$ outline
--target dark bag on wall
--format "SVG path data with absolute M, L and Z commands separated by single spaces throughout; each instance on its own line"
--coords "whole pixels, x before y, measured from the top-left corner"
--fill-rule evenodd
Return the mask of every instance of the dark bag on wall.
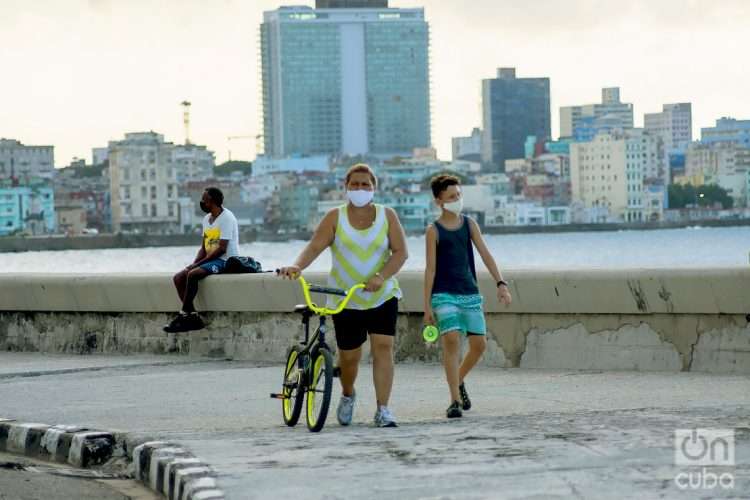
M 233 273 L 237 274 L 246 273 L 258 273 L 262 272 L 262 267 L 260 262 L 251 257 L 238 256 L 236 257 L 231 257 L 227 259 L 225 271 L 227 273 Z

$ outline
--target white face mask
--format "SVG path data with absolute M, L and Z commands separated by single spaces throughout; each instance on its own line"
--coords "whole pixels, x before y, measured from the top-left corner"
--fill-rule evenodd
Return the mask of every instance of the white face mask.
M 463 208 L 463 198 L 459 198 L 458 200 L 451 202 L 447 202 L 443 204 L 443 208 L 459 216 Z
M 369 204 L 373 199 L 374 195 L 374 191 L 360 190 L 356 190 L 352 191 L 348 190 L 347 195 L 348 200 L 356 207 L 360 208 L 365 206 Z

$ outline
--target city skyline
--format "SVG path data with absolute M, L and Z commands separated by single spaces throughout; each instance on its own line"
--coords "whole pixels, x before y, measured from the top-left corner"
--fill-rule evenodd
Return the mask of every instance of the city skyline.
M 7 0 L 0 5 L 0 49 L 6 68 L 0 94 L 0 136 L 35 145 L 55 145 L 56 166 L 67 165 L 74 156 L 90 159 L 91 149 L 129 132 L 154 129 L 176 143 L 183 140 L 181 100 L 192 101 L 192 140 L 217 152 L 218 163 L 227 159 L 227 136 L 258 134 L 261 121 L 257 32 L 264 12 L 290 3 L 264 0 L 254 2 L 224 1 L 207 6 L 197 1 L 123 4 L 105 0 L 25 3 Z M 744 96 L 747 74 L 731 57 L 742 43 L 742 29 L 750 15 L 750 5 L 740 0 L 727 0 L 716 6 L 695 1 L 635 2 L 598 2 L 582 0 L 564 5 L 548 0 L 537 1 L 533 11 L 511 1 L 477 1 L 459 8 L 432 0 L 414 1 L 391 0 L 392 7 L 424 7 L 431 28 L 432 126 L 433 143 L 442 158 L 450 157 L 451 137 L 468 135 L 473 127 L 480 126 L 481 79 L 493 77 L 498 67 L 511 66 L 527 77 L 550 77 L 552 136 L 559 135 L 559 107 L 597 102 L 601 87 L 620 86 L 623 101 L 634 103 L 635 126 L 643 126 L 643 114 L 659 112 L 665 103 L 688 102 L 693 103 L 693 136 L 698 139 L 702 127 L 713 126 L 716 119 L 727 115 L 740 119 L 750 117 L 750 104 Z M 233 158 L 253 159 L 254 141 L 232 142 Z M 600 12 L 617 13 L 606 19 Z M 495 52 L 486 47 L 503 47 Z

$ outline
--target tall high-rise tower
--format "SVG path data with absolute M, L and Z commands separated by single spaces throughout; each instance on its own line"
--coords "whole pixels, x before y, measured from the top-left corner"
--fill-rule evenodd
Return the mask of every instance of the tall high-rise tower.
M 515 68 L 498 68 L 497 78 L 483 80 L 482 93 L 483 126 L 482 145 L 482 162 L 485 170 L 504 171 L 505 160 L 525 157 L 525 140 L 532 135 L 542 140 L 550 137 L 550 78 L 517 78 Z
M 264 13 L 264 21 L 261 27 L 261 58 L 264 149 L 267 156 L 282 157 L 291 155 L 346 154 L 402 155 L 411 153 L 413 148 L 430 146 L 429 31 L 422 9 L 390 9 L 384 0 L 318 0 L 316 9 L 305 7 L 284 7 Z

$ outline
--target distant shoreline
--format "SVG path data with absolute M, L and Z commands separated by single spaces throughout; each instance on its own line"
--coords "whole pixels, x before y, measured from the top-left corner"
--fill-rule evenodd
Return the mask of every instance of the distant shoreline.
M 201 237 L 197 234 L 161 235 L 137 234 L 101 234 L 71 237 L 61 236 L 27 237 L 0 237 L 0 253 L 35 251 L 88 250 L 122 248 L 136 248 L 198 245 Z M 483 231 L 487 234 L 499 235 L 518 234 L 587 232 L 628 231 L 670 229 L 678 229 L 690 227 L 743 227 L 750 226 L 750 218 L 740 220 L 712 220 L 670 223 L 646 223 L 612 224 L 608 223 L 594 224 L 578 224 L 539 226 L 508 226 L 488 228 Z M 281 242 L 310 239 L 311 233 L 272 234 L 260 232 L 247 232 L 241 234 L 240 243 L 265 242 Z M 422 232 L 410 235 L 418 235 Z

